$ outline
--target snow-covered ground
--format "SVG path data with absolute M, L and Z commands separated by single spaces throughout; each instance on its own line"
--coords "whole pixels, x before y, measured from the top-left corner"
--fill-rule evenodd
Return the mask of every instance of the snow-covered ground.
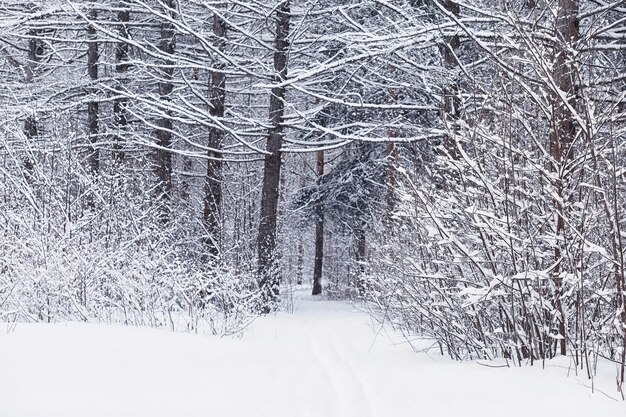
M 0 333 L 0 417 L 68 417 L 213 416 L 236 417 L 285 416 L 348 417 L 387 416 L 522 417 L 551 415 L 609 417 L 626 417 L 626 403 L 608 398 L 617 396 L 613 371 L 597 377 L 596 383 L 603 392 L 592 393 L 589 381 L 568 368 L 569 361 L 551 362 L 546 367 L 494 368 L 475 363 L 459 363 L 439 356 L 435 352 L 415 354 L 406 344 L 396 343 L 398 337 L 373 327 L 367 315 L 356 311 L 347 303 L 303 300 L 294 315 L 284 313 L 256 320 L 243 337 L 222 339 L 153 329 L 79 323 L 18 325 L 14 331 Z

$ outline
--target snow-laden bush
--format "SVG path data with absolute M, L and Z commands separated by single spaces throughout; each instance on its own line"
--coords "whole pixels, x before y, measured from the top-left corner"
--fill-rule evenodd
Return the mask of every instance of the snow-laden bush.
M 473 140 L 475 158 L 466 153 L 450 164 L 454 169 L 443 187 L 398 168 L 398 207 L 395 213 L 393 227 L 378 232 L 376 244 L 372 244 L 365 278 L 367 285 L 366 297 L 375 315 L 401 329 L 408 335 L 422 335 L 434 338 L 444 352 L 457 359 L 505 357 L 518 364 L 543 360 L 565 353 L 592 375 L 595 358 L 601 356 L 621 364 L 625 330 L 622 325 L 619 281 L 624 259 L 614 249 L 615 229 L 604 201 L 596 197 L 600 189 L 585 186 L 601 175 L 607 185 L 614 182 L 609 170 L 581 169 L 565 190 L 567 203 L 561 212 L 566 226 L 559 236 L 555 232 L 554 178 L 542 166 L 538 150 L 506 149 L 498 137 L 476 136 Z M 624 199 L 608 188 L 603 191 L 607 199 L 615 199 L 615 210 L 622 211 Z M 503 162 L 515 156 L 520 159 L 508 167 Z M 593 152 L 588 147 L 580 152 Z
M 40 160 L 29 177 L 22 175 L 20 154 L 7 141 L 5 149 L 11 157 L 4 161 L 5 181 L 0 182 L 0 192 L 5 198 L 0 218 L 0 321 L 51 321 L 73 320 L 167 327 L 177 331 L 206 332 L 223 335 L 240 331 L 254 316 L 257 288 L 251 269 L 230 261 L 227 256 L 217 259 L 208 258 L 203 242 L 201 217 L 188 207 L 178 203 L 170 212 L 168 221 L 162 218 L 163 207 L 158 199 L 152 198 L 150 185 L 151 171 L 141 169 L 147 162 L 143 160 L 127 161 L 127 168 L 138 167 L 132 180 L 115 172 L 120 169 L 113 164 L 104 166 L 102 175 L 95 180 L 78 161 L 64 155 L 51 156 L 41 150 Z M 59 165 L 66 166 L 68 171 L 58 170 Z
M 40 239 L 12 239 L 1 243 L 3 248 L 12 248 L 11 253 L 2 257 L 2 273 L 0 277 L 0 312 L 2 321 L 46 321 L 75 320 L 166 327 L 179 331 L 198 331 L 222 334 L 235 332 L 250 320 L 256 291 L 254 281 L 240 273 L 223 267 L 203 267 L 193 263 L 165 244 L 148 245 L 133 242 L 113 248 L 102 246 L 101 242 L 77 244 L 73 239 L 57 239 L 53 242 L 45 242 Z M 20 241 L 18 248 L 13 242 Z

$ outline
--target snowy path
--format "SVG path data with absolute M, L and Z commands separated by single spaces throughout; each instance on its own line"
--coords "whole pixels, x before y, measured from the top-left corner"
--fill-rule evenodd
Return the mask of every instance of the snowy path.
M 417 416 L 440 417 L 543 416 L 554 415 L 608 417 L 626 417 L 626 403 L 614 401 L 583 386 L 589 382 L 580 377 L 566 377 L 567 370 L 553 364 L 544 371 L 539 368 L 491 368 L 472 363 L 458 363 L 436 356 L 414 353 L 405 345 L 393 344 L 385 334 L 375 335 L 368 317 L 343 303 L 303 301 L 294 315 L 282 314 L 257 320 L 243 338 L 222 339 L 143 328 L 81 324 L 21 325 L 12 334 L 0 333 L 0 417 L 100 417 L 168 416 L 281 417 L 315 416 L 320 417 Z M 610 373 L 604 382 L 607 394 L 616 396 Z

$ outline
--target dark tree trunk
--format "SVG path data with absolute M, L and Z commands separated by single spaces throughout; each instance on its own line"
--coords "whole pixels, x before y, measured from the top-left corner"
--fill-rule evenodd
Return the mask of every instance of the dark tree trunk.
M 395 189 L 396 185 L 395 170 L 395 165 L 397 161 L 397 147 L 394 141 L 401 135 L 398 127 L 390 126 L 387 130 L 388 141 L 386 151 L 386 203 L 387 207 L 385 219 L 389 231 L 392 231 L 393 216 L 396 206 L 396 194 Z M 391 104 L 398 104 L 398 93 L 397 89 L 390 89 L 388 93 Z M 390 115 L 390 120 L 394 121 L 399 117 L 398 112 L 392 111 Z M 389 71 L 393 71 L 392 67 Z
M 397 161 L 397 146 L 392 142 L 387 143 L 386 156 L 386 190 L 387 188 L 386 199 L 387 211 L 386 216 L 387 224 L 391 227 L 393 217 L 396 207 L 396 194 L 395 190 L 396 186 L 396 176 L 395 178 L 396 170 L 395 165 Z M 397 132 L 391 131 L 389 134 L 389 139 L 391 140 L 397 136 Z
M 561 301 L 562 291 L 561 262 L 563 257 L 561 242 L 565 238 L 564 201 L 567 197 L 566 190 L 565 166 L 573 159 L 573 145 L 576 132 L 574 116 L 570 108 L 576 108 L 576 87 L 574 79 L 576 72 L 572 65 L 574 60 L 572 54 L 574 43 L 579 39 L 578 16 L 578 0 L 559 0 L 558 4 L 556 45 L 555 50 L 555 63 L 553 73 L 554 80 L 560 91 L 565 92 L 568 97 L 565 102 L 555 92 L 553 102 L 553 124 L 550 136 L 550 154 L 552 158 L 552 170 L 558 175 L 555 184 L 557 198 L 554 199 L 556 218 L 555 233 L 557 238 L 554 253 L 556 265 L 552 272 L 554 285 L 554 301 L 558 316 L 558 329 L 563 338 L 559 341 L 560 355 L 566 355 L 567 351 L 565 320 L 565 313 Z
M 322 293 L 322 276 L 323 268 L 324 246 L 324 204 L 323 197 L 320 197 L 317 203 L 315 225 L 315 249 L 314 270 L 312 295 L 317 295 Z M 317 151 L 317 165 L 318 187 L 321 183 L 321 178 L 324 174 L 324 151 Z
M 207 171 L 203 218 L 207 233 L 206 243 L 209 254 L 215 259 L 219 256 L 221 245 L 221 212 L 222 190 L 222 150 L 224 138 L 224 131 L 215 126 L 210 128 L 209 135 Z M 224 72 L 217 69 L 211 72 L 210 113 L 213 118 L 222 119 L 225 113 L 225 100 L 226 94 L 225 87 L 226 80 Z M 214 14 L 213 21 L 213 33 L 215 37 L 214 44 L 220 51 L 224 51 L 227 27 L 225 22 L 218 16 Z
M 460 116 L 460 105 L 458 80 L 454 79 L 444 86 L 443 95 L 443 118 L 449 129 L 448 133 L 444 136 L 444 147 L 446 151 L 454 160 L 458 160 L 460 157 L 456 142 L 457 123 Z M 447 70 L 454 75 L 458 66 L 457 54 L 460 46 L 460 40 L 459 35 L 453 35 L 445 38 L 442 50 L 444 65 Z M 458 17 L 460 12 L 460 8 L 458 4 L 451 0 L 445 0 L 443 3 L 444 8 L 449 12 Z
M 172 155 L 170 151 L 172 140 L 172 131 L 173 125 L 169 110 L 165 107 L 165 115 L 159 119 L 157 133 L 156 172 L 158 183 L 157 191 L 158 197 L 163 203 L 162 220 L 167 221 L 169 217 L 169 201 L 171 200 L 172 178 Z M 175 63 L 172 58 L 174 53 L 175 46 L 174 41 L 175 32 L 173 24 L 166 20 L 161 23 L 161 28 L 159 49 L 163 58 L 163 62 L 159 72 L 159 91 L 160 101 L 166 105 L 171 99 L 171 94 L 173 90 L 173 76 Z M 175 0 L 167 0 L 164 2 L 165 8 L 165 14 L 171 15 L 175 5 Z
M 357 275 L 356 279 L 357 290 L 359 295 L 364 295 L 365 293 L 364 277 L 365 271 L 366 243 L 366 237 L 365 226 L 364 222 L 359 222 L 359 223 L 355 232 L 355 237 L 356 249 L 355 256 L 357 264 Z
M 24 122 L 24 133 L 30 144 L 37 138 L 38 134 L 38 123 L 35 115 L 32 114 L 27 116 Z M 26 177 L 29 181 L 33 179 L 35 163 L 34 156 L 30 150 L 27 150 L 27 153 L 23 161 L 25 172 Z
M 114 153 L 113 151 L 114 160 L 121 164 L 125 158 L 125 154 L 123 150 L 123 137 L 122 133 L 126 128 L 128 124 L 126 112 L 127 104 L 127 98 L 123 97 L 123 87 L 125 75 L 129 68 L 129 43 L 122 41 L 118 41 L 115 47 L 115 60 L 116 64 L 115 69 L 118 83 L 117 94 L 113 102 L 114 123 L 117 130 L 114 140 Z M 121 39 L 128 39 L 130 35 L 128 26 L 130 22 L 130 9 L 126 8 L 123 3 L 120 3 L 120 10 L 117 16 L 118 32 Z
M 271 90 L 269 113 L 270 125 L 269 134 L 266 147 L 268 153 L 264 160 L 264 174 L 261 201 L 259 230 L 257 239 L 259 284 L 264 296 L 264 303 L 263 310 L 267 312 L 274 308 L 279 290 L 280 278 L 277 263 L 276 246 L 277 212 L 279 197 L 279 187 L 281 164 L 281 149 L 283 138 L 284 99 L 286 87 L 282 85 L 278 85 Z M 288 40 L 290 20 L 290 1 L 286 0 L 278 7 L 274 58 L 275 82 L 279 83 L 286 79 L 287 75 Z
M 25 67 L 26 79 L 26 83 L 29 84 L 33 82 L 36 69 L 44 53 L 44 44 L 39 38 L 39 33 L 36 29 L 29 32 L 30 38 L 28 44 L 28 51 L 27 62 Z M 27 116 L 24 121 L 24 133 L 30 144 L 39 136 L 39 128 L 37 118 L 33 108 L 33 113 Z M 34 156 L 30 150 L 27 150 L 23 163 L 25 171 L 25 175 L 28 180 L 33 180 L 35 163 Z
M 99 102 L 94 98 L 87 104 L 88 110 L 88 136 L 90 144 L 89 166 L 92 174 L 97 174 L 99 170 L 99 163 L 100 165 L 98 146 L 97 146 L 99 131 Z M 89 39 L 87 57 L 88 74 L 92 83 L 91 93 L 95 94 L 95 85 L 98 79 L 98 71 L 99 49 L 96 30 L 94 26 L 90 24 L 87 29 L 87 33 Z M 96 9 L 92 9 L 89 15 L 90 21 L 95 21 L 98 16 Z
M 300 234 L 297 249 L 297 285 L 302 285 L 303 281 L 304 252 L 304 247 L 302 234 Z M 302 158 L 303 165 L 302 172 L 300 178 L 300 187 L 301 189 L 305 188 L 306 184 L 306 176 L 303 174 L 307 171 L 308 165 L 306 159 Z

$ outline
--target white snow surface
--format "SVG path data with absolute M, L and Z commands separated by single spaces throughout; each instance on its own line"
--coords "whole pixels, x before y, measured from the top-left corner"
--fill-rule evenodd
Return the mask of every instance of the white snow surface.
M 456 362 L 441 356 L 433 349 L 428 353 L 416 353 L 396 334 L 387 329 L 373 325 L 367 314 L 358 311 L 347 303 L 305 299 L 300 301 L 294 314 L 283 313 L 257 319 L 242 337 L 226 338 L 172 332 L 167 330 L 84 323 L 20 324 L 12 332 L 0 331 L 0 417 L 116 417 L 165 416 L 169 417 L 210 416 L 240 417 L 281 416 L 349 417 L 387 416 L 522 417 L 551 415 L 609 417 L 626 417 L 626 403 L 617 399 L 614 368 L 602 369 L 595 382 L 598 389 L 592 393 L 590 380 L 570 367 L 567 359 L 547 363 L 545 367 L 498 368 L 475 362 Z

